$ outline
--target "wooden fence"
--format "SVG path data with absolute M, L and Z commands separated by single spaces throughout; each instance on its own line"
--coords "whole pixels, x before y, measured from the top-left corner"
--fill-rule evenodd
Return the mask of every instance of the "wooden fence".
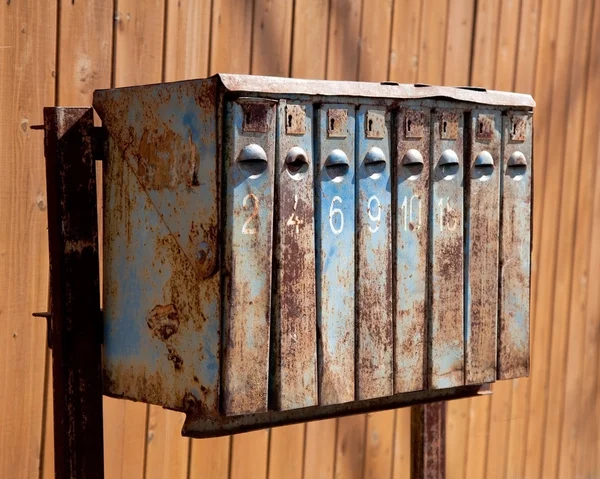
M 532 369 L 530 379 L 498 383 L 492 396 L 449 403 L 447 466 L 449 478 L 559 478 L 600 477 L 600 384 L 598 380 L 600 341 L 600 176 L 595 174 L 599 164 L 600 100 L 600 4 L 591 0 L 88 0 L 2 0 L 0 12 L 0 477 L 53 477 L 51 384 L 44 321 L 30 317 L 32 311 L 46 310 L 48 274 L 43 134 L 28 127 L 41 123 L 43 105 L 90 105 L 93 89 L 201 77 L 218 71 L 332 79 L 413 82 L 455 85 L 474 85 L 532 93 L 537 101 L 535 149 L 534 252 L 532 291 Z M 190 440 L 179 437 L 182 416 L 151 406 L 105 398 L 105 458 L 107 478 L 404 478 L 409 470 L 409 410 L 400 410 L 285 427 L 212 440 Z

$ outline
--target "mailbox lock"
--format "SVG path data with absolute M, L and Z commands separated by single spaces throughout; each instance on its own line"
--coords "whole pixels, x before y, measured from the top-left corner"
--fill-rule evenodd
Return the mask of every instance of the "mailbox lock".
M 409 179 L 414 180 L 418 178 L 422 172 L 424 166 L 424 162 L 423 158 L 421 154 L 418 150 L 414 149 L 409 149 L 403 157 L 402 164 L 409 174 L 408 177 Z
M 366 171 L 369 177 L 373 179 L 377 179 L 381 177 L 381 175 L 385 169 L 386 165 L 386 161 L 384 152 L 380 148 L 376 147 L 372 147 L 365 156 L 364 162 Z
M 326 171 L 329 177 L 335 182 L 341 182 L 344 175 L 348 172 L 349 168 L 349 161 L 347 156 L 342 150 L 338 149 L 333 149 L 330 153 L 327 158 L 325 164 Z
M 454 178 L 458 172 L 459 168 L 459 162 L 457 154 L 451 149 L 446 149 L 441 155 L 438 165 L 440 169 L 442 177 L 447 180 L 450 180 Z
M 473 179 L 479 179 L 482 181 L 486 181 L 490 179 L 493 173 L 494 167 L 494 163 L 492 155 L 486 151 L 481 151 L 477 156 L 474 162 L 473 175 Z
M 296 146 L 290 149 L 287 154 L 285 160 L 287 171 L 291 178 L 298 180 L 307 172 L 308 168 L 308 161 L 306 151 L 300 147 Z
M 257 178 L 265 172 L 267 168 L 267 156 L 265 150 L 260 145 L 254 144 L 250 144 L 243 148 L 238 157 L 238 167 L 251 178 Z
M 507 172 L 510 177 L 518 181 L 526 173 L 527 165 L 527 161 L 523 153 L 519 151 L 515 151 L 509 158 L 507 164 Z

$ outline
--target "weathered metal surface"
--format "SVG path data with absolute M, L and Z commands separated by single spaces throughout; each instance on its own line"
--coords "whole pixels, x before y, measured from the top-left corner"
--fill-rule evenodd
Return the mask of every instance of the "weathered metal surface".
M 54 425 L 54 465 L 56 477 L 103 478 L 102 392 L 101 353 L 102 338 L 100 308 L 95 166 L 92 150 L 93 114 L 92 108 L 44 108 L 46 170 L 48 207 L 48 232 L 50 261 L 52 341 L 52 362 Z
M 271 390 L 274 409 L 283 410 L 312 406 L 318 404 L 317 384 L 316 307 L 313 173 L 314 166 L 312 126 L 313 122 L 313 105 L 287 104 L 283 100 L 278 107 L 279 117 L 278 153 L 275 174 L 276 196 L 276 218 L 274 235 L 275 263 L 274 268 L 276 281 L 273 290 L 275 295 L 273 312 L 272 359 L 274 386 Z
M 433 145 L 432 150 L 433 161 L 430 214 L 431 242 L 431 303 L 429 337 L 429 362 L 430 372 L 429 387 L 434 389 L 458 386 L 464 384 L 463 293 L 463 113 L 455 110 L 440 110 L 433 113 L 432 134 Z
M 213 81 L 126 88 L 94 92 L 94 105 L 108 134 L 108 158 L 104 167 L 104 392 L 109 395 L 134 399 L 181 410 L 197 409 L 207 413 L 217 413 L 218 406 L 221 334 L 220 278 L 218 265 L 219 251 L 219 176 L 217 121 L 217 86 Z
M 466 164 L 465 183 L 467 191 L 465 199 L 465 384 L 478 384 L 494 381 L 496 376 L 498 288 L 499 209 L 500 159 L 502 120 L 500 111 L 486 110 L 473 110 L 469 118 L 467 137 L 469 157 L 465 159 Z
M 361 401 L 355 401 L 339 404 L 281 411 L 271 411 L 256 414 L 235 416 L 216 416 L 188 413 L 181 434 L 195 438 L 205 438 L 245 432 L 269 427 L 273 427 L 321 419 L 373 412 L 434 402 L 473 397 L 489 393 L 489 385 L 472 385 L 446 389 L 417 391 Z
M 530 95 L 489 90 L 474 90 L 462 88 L 435 86 L 418 86 L 411 84 L 401 84 L 390 82 L 379 82 L 329 81 L 248 75 L 230 74 L 218 74 L 217 76 L 226 90 L 233 92 L 256 92 L 264 95 L 297 94 L 322 96 L 376 98 L 409 99 L 423 99 L 427 98 L 446 99 L 497 106 L 534 107 L 535 103 Z
M 430 404 L 418 405 L 411 409 L 411 479 L 444 479 L 446 476 L 445 472 L 446 456 L 445 438 L 446 434 L 446 402 L 435 402 Z
M 357 142 L 356 173 L 357 193 L 356 236 L 357 240 L 356 259 L 357 263 L 356 288 L 356 343 L 356 393 L 359 400 L 391 395 L 393 391 L 393 335 L 392 312 L 392 256 L 391 239 L 392 235 L 391 186 L 391 113 L 364 104 L 357 112 Z
M 355 385 L 355 317 L 354 313 L 355 275 L 354 249 L 355 241 L 355 178 L 354 145 L 355 120 L 354 109 L 346 105 L 324 104 L 318 109 L 317 167 L 315 183 L 316 219 L 317 301 L 318 339 L 319 405 L 326 405 L 354 401 Z M 337 135 L 346 132 L 346 137 L 329 137 L 330 129 Z M 345 115 L 338 112 L 333 115 L 328 112 L 332 110 L 347 110 Z M 337 125 L 345 118 L 346 125 Z
M 399 111 L 396 123 L 396 159 L 394 184 L 397 189 L 395 210 L 396 220 L 395 254 L 396 282 L 395 307 L 395 327 L 394 392 L 399 393 L 424 389 L 426 384 L 425 365 L 427 346 L 426 336 L 427 308 L 427 282 L 430 157 L 431 140 L 430 135 L 430 109 L 403 108 Z
M 501 194 L 502 208 L 500 263 L 501 267 L 498 348 L 498 379 L 506 379 L 527 376 L 529 372 L 529 308 L 530 286 L 531 238 L 532 152 L 532 119 L 531 114 L 512 112 L 504 118 L 503 129 L 503 153 Z
M 270 100 L 243 98 L 227 103 L 225 114 L 224 160 L 226 171 L 225 204 L 225 278 L 223 302 L 224 314 L 222 409 L 225 414 L 234 415 L 267 411 L 271 296 L 271 284 L 274 171 L 277 116 L 276 110 L 277 102 Z

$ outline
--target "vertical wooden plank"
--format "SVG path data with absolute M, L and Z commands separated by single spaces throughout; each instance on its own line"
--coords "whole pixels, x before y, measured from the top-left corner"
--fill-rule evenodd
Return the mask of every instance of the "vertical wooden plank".
M 192 0 L 167 0 L 167 6 L 165 40 L 165 81 L 174 81 L 204 77 L 208 75 L 209 46 L 211 29 L 211 0 L 196 1 Z
M 190 449 L 190 439 L 181 437 L 181 429 L 186 416 L 172 411 L 167 412 L 158 407 L 151 407 L 148 420 L 146 466 L 145 479 L 188 479 L 188 464 Z
M 367 418 L 365 448 L 365 454 L 364 479 L 371 479 L 390 478 L 392 473 L 394 448 L 393 449 L 395 429 L 395 411 L 391 410 L 368 414 Z
M 312 78 L 319 79 L 325 76 L 327 49 L 327 35 L 329 16 L 329 3 L 322 0 L 296 0 L 294 4 L 292 49 L 291 54 L 291 76 L 298 78 Z
M 255 0 L 254 9 L 251 74 L 282 76 L 289 76 L 290 51 L 292 32 L 292 14 L 293 2 L 284 2 L 269 0 Z
M 484 87 L 489 87 L 494 84 L 497 50 L 499 19 L 501 4 L 500 0 L 490 0 L 488 1 L 478 2 L 475 23 L 475 30 L 473 48 L 471 79 L 471 84 Z
M 554 295 L 552 340 L 550 366 L 552 373 L 549 379 L 547 402 L 546 425 L 542 474 L 548 477 L 557 476 L 560 460 L 568 458 L 567 454 L 574 456 L 573 448 L 567 448 L 567 444 L 561 444 L 562 421 L 566 414 L 565 401 L 567 395 L 577 399 L 579 395 L 579 369 L 577 365 L 580 359 L 582 337 L 581 333 L 584 328 L 584 316 L 579 314 L 575 317 L 570 316 L 569 311 L 572 295 L 576 294 L 581 284 L 579 275 L 573 277 L 575 254 L 575 234 L 582 226 L 577 209 L 577 198 L 579 190 L 580 167 L 582 162 L 581 149 L 581 141 L 584 125 L 586 79 L 593 3 L 588 0 L 579 0 L 571 7 L 576 11 L 569 34 L 571 40 L 569 48 L 570 69 L 561 74 L 567 76 L 566 82 L 568 95 L 562 132 L 564 138 L 564 155 L 572 160 L 562 166 L 562 191 L 560 205 L 560 217 L 558 227 L 558 243 L 555 288 L 559 292 L 567 293 Z
M 362 479 L 364 470 L 365 448 L 366 415 L 361 415 L 349 416 L 338 421 L 338 426 L 335 456 L 335 470 L 334 477 L 348 479 Z
M 442 82 L 445 67 L 444 64 L 444 56 L 446 40 L 448 5 L 448 0 L 424 0 L 422 7 L 419 53 L 419 61 L 417 81 L 423 83 L 438 84 Z
M 471 53 L 475 5 L 475 0 L 449 0 L 446 39 L 446 45 L 444 65 L 443 84 L 456 86 L 467 85 L 470 83 L 470 71 L 472 59 Z
M 390 52 L 389 79 L 395 81 L 402 83 L 412 83 L 416 81 L 418 74 L 420 46 L 420 30 L 422 10 L 422 2 L 418 2 L 411 0 L 395 0 L 393 8 L 391 41 Z
M 464 122 L 462 112 L 451 110 L 442 110 L 433 114 L 432 127 L 432 181 L 430 209 L 431 259 L 431 309 L 429 329 L 429 387 L 435 389 L 451 387 L 464 384 L 463 294 L 463 194 L 462 186 L 463 176 L 463 134 Z
M 329 15 L 329 28 L 327 54 L 327 79 L 334 80 L 356 80 L 358 72 L 361 11 L 362 0 L 330 0 Z
M 536 81 L 536 91 L 544 94 L 536 99 L 540 105 L 548 91 L 552 92 L 551 111 L 536 111 L 536 117 L 540 118 L 540 113 L 547 115 L 545 128 L 536 127 L 536 158 L 542 158 L 542 162 L 537 164 L 537 171 L 545 171 L 543 196 L 536 190 L 537 203 L 542 203 L 541 231 L 538 275 L 536 299 L 537 304 L 533 333 L 533 345 L 532 350 L 534 357 L 549 358 L 532 362 L 531 375 L 531 391 L 526 454 L 527 460 L 525 472 L 526 477 L 542 477 L 544 465 L 544 443 L 546 439 L 548 414 L 556 414 L 549 409 L 549 398 L 553 393 L 549 388 L 551 377 L 550 370 L 564 353 L 564 318 L 553 318 L 554 300 L 560 290 L 556 289 L 557 267 L 559 238 L 564 233 L 560 227 L 559 212 L 561 205 L 563 166 L 565 162 L 561 159 L 565 153 L 565 122 L 568 112 L 568 95 L 563 94 L 569 89 L 569 76 L 572 54 L 570 46 L 573 42 L 575 9 L 570 3 L 561 2 L 557 5 L 548 6 L 557 9 L 556 46 L 546 54 L 538 55 L 538 62 L 554 64 L 550 75 L 552 88 L 548 84 L 548 78 L 538 69 Z M 540 130 L 544 133 L 540 139 L 546 144 L 540 144 L 537 134 Z
M 212 25 L 211 31 L 210 74 L 221 73 L 249 73 L 251 64 L 252 30 L 252 17 L 254 0 L 213 0 Z
M 394 392 L 398 393 L 420 390 L 426 388 L 427 312 L 427 273 L 428 251 L 429 198 L 431 131 L 430 127 L 431 115 L 428 109 L 403 108 L 399 110 L 396 122 L 396 160 L 394 185 L 397 189 L 396 200 L 396 266 L 395 325 Z
M 574 470 L 577 477 L 591 477 L 599 472 L 596 461 L 598 444 L 598 423 L 588 419 L 597 416 L 600 403 L 599 394 L 597 390 L 598 380 L 597 369 L 598 365 L 600 320 L 600 297 L 597 286 L 600 282 L 600 213 L 600 188 L 597 183 L 600 177 L 597 172 L 600 145 L 594 128 L 587 126 L 583 129 L 578 204 L 578 221 L 584 224 L 576 230 L 576 236 L 574 272 L 574 284 L 579 284 L 581 289 L 571 296 L 570 317 L 574 318 L 582 314 L 585 318 L 581 339 L 575 349 L 582 349 L 580 376 L 573 379 L 579 379 L 580 391 L 567 395 L 565 402 L 565 416 L 562 433 L 562 444 L 566 444 L 566 458 L 560 461 L 559 474 L 565 474 L 568 469 Z M 600 9 L 596 4 L 593 9 L 585 108 L 584 125 L 600 125 L 600 62 L 592 60 L 600 56 Z M 572 459 L 573 450 L 576 456 Z M 578 280 L 585 277 L 586 281 Z
M 229 476 L 229 459 L 231 440 L 230 435 L 218 438 L 198 440 L 191 440 L 190 475 L 190 479 L 202 479 L 206 478 L 217 479 L 227 479 Z
M 225 226 L 225 262 L 226 274 L 224 298 L 224 342 L 222 376 L 222 410 L 227 416 L 267 411 L 271 296 L 273 177 L 275 158 L 277 115 L 277 101 L 258 99 L 239 99 L 226 105 L 224 147 L 226 183 Z
M 448 402 L 446 437 L 446 474 L 448 479 L 465 479 L 469 477 L 466 471 L 468 446 L 471 403 L 471 399 L 463 399 L 455 401 Z
M 303 466 L 305 434 L 306 424 L 295 424 L 295 425 L 280 427 L 271 429 L 271 433 L 269 455 L 269 465 L 268 478 L 273 479 L 285 478 L 294 479 L 302 479 L 303 475 Z
M 465 185 L 466 185 L 465 266 L 465 384 L 481 384 L 487 382 L 493 382 L 496 378 L 496 358 L 498 295 L 498 263 L 500 212 L 499 207 L 501 167 L 500 161 L 502 118 L 499 110 L 478 110 L 471 111 L 468 136 L 469 154 Z
M 393 469 L 391 477 L 394 479 L 408 478 L 410 474 L 410 459 L 412 454 L 410 441 L 411 425 L 411 408 L 403 408 L 395 411 L 394 443 L 393 454 Z
M 2 275 L 0 301 L 0 367 L 1 373 L 0 409 L 3 425 L 0 431 L 0 476 L 10 477 L 17 473 L 25 477 L 35 477 L 39 472 L 46 354 L 46 321 L 31 317 L 31 312 L 47 310 L 48 275 L 47 206 L 42 133 L 30 130 L 30 126 L 43 123 L 42 108 L 55 103 L 56 22 L 57 2 L 12 1 L 0 4 L 0 63 L 2 67 L 0 71 L 0 154 L 3 159 L 3 175 L 0 184 L 0 222 L 5 226 L 0 234 L 0 271 Z
M 392 14 L 392 9 L 394 0 L 373 0 L 364 2 L 363 0 L 361 18 L 360 43 L 360 52 L 358 70 L 358 81 L 365 81 L 380 82 L 388 79 L 388 70 Z
M 517 36 L 514 31 L 514 26 L 518 24 L 520 17 L 521 0 L 507 0 L 501 2 L 498 26 L 498 34 L 495 72 L 495 76 L 493 85 L 494 89 L 508 91 L 512 90 L 515 78 L 516 58 L 516 53 L 518 41 L 522 31 Z
M 357 303 L 356 320 L 356 400 L 388 396 L 393 393 L 393 357 L 394 345 L 392 317 L 392 258 L 391 237 L 392 233 L 390 176 L 391 168 L 391 114 L 380 107 L 361 105 L 357 111 L 356 205 L 357 214 L 356 221 L 356 297 Z
M 160 82 L 162 78 L 163 58 L 164 8 L 164 0 L 150 0 L 142 4 L 133 0 L 118 0 L 116 5 L 115 20 L 114 70 L 113 75 L 115 87 Z M 105 453 L 106 473 L 109 477 L 118 477 L 136 478 L 143 477 L 146 454 L 148 405 L 124 401 L 112 400 L 106 404 L 111 408 L 106 412 L 116 418 L 113 424 L 105 424 L 105 442 L 107 446 Z M 122 423 L 116 422 L 119 415 Z
M 240 434 L 232 436 L 231 466 L 229 479 L 265 479 L 267 475 L 269 440 L 270 431 L 266 429 L 250 433 Z
M 516 64 L 513 88 L 520 92 L 534 92 L 536 77 L 536 61 L 538 53 L 538 38 L 540 30 L 541 10 L 541 0 L 521 0 L 521 15 L 519 23 L 519 38 L 516 56 Z M 529 415 L 530 379 L 518 379 L 513 382 L 512 392 L 511 419 L 508 424 L 508 438 L 506 442 L 506 477 L 521 476 L 524 472 L 525 448 Z M 533 338 L 535 327 L 536 290 L 535 286 L 538 264 L 536 256 L 540 246 L 538 242 L 539 222 L 536 212 L 540 210 L 540 201 L 535 201 L 533 205 L 534 224 L 533 233 L 532 272 L 530 298 L 530 333 Z M 543 107 L 536 93 L 537 106 L 536 111 L 536 128 L 543 124 L 543 111 Z M 543 191 L 543 173 L 540 168 L 538 172 L 535 187 L 536 199 Z M 540 151 L 535 149 L 538 166 L 546 160 L 540 157 Z
M 277 164 L 275 168 L 276 210 L 274 249 L 275 253 L 274 277 L 276 282 L 274 289 L 272 340 L 271 367 L 272 382 L 270 392 L 271 409 L 285 410 L 318 405 L 317 384 L 317 343 L 315 265 L 313 143 L 313 105 L 281 101 L 278 107 L 279 124 Z
M 306 424 L 305 454 L 304 457 L 304 479 L 332 479 L 334 472 L 336 454 L 335 449 L 338 419 L 329 419 L 315 422 L 310 422 Z
M 354 193 L 355 166 L 354 151 L 355 111 L 342 104 L 323 104 L 318 111 L 318 135 L 315 183 L 317 298 L 319 391 L 319 405 L 337 404 L 354 400 L 355 392 L 354 281 L 355 268 L 354 261 L 355 208 Z

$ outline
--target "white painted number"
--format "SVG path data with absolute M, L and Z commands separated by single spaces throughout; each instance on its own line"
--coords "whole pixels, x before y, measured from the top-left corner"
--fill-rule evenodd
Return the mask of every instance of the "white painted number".
M 369 219 L 376 224 L 373 226 L 369 225 L 369 232 L 374 233 L 379 229 L 380 225 L 381 217 L 381 211 L 382 207 L 380 202 L 378 198 L 374 195 L 369 198 L 368 205 L 368 213 Z
M 339 235 L 342 231 L 344 226 L 344 219 L 343 212 L 338 208 L 334 208 L 334 204 L 337 200 L 341 205 L 342 200 L 339 196 L 335 196 L 332 201 L 329 214 L 329 220 L 331 229 L 335 235 Z M 339 215 L 339 222 L 340 224 L 339 229 L 335 227 L 333 219 L 334 215 Z
M 438 203 L 439 209 L 439 223 L 441 233 L 444 229 L 444 224 L 448 231 L 455 231 L 459 224 L 459 219 L 457 216 L 456 211 L 450 205 L 449 198 L 441 198 Z
M 255 235 L 257 230 L 255 227 L 249 227 L 250 223 L 258 218 L 258 208 L 259 202 L 257 198 L 254 194 L 249 194 L 244 197 L 243 202 L 243 206 L 246 210 L 250 201 L 252 210 L 250 217 L 244 222 L 242 229 L 242 233 L 248 235 Z
M 300 226 L 304 225 L 304 221 L 296 215 L 296 210 L 298 202 L 298 198 L 297 193 L 294 197 L 294 205 L 293 210 L 294 210 L 286 223 L 287 226 L 291 226 L 296 228 L 295 229 L 296 234 L 300 233 L 299 232 Z
M 410 198 L 406 197 L 404 199 L 401 206 L 404 218 L 404 230 L 408 231 L 409 227 L 412 230 L 421 228 L 422 222 L 421 201 L 420 196 L 416 195 L 412 195 Z

